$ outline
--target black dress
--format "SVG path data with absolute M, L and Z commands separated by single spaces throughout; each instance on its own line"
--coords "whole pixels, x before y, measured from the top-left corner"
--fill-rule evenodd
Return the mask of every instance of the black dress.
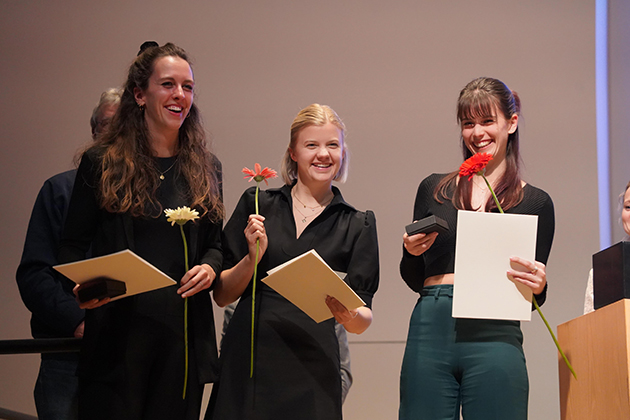
M 191 419 L 199 418 L 204 383 L 213 381 L 217 375 L 217 355 L 211 299 L 205 290 L 189 298 L 189 372 L 186 401 L 182 399 L 184 379 L 183 300 L 176 292 L 178 285 L 168 287 L 114 301 L 99 308 L 86 311 L 85 330 L 79 365 L 79 418 L 92 420 Z M 95 153 L 87 152 L 79 166 L 60 249 L 59 261 L 70 262 L 85 258 L 85 253 L 91 245 L 93 256 L 101 256 L 129 248 L 177 281 L 185 274 L 183 247 L 179 226 L 168 223 L 162 211 L 156 208 L 153 217 L 132 217 L 128 214 L 110 213 L 99 207 L 96 188 L 100 174 L 100 157 Z M 184 227 L 189 245 L 190 267 L 206 262 L 219 274 L 222 261 L 220 238 L 220 222 L 212 223 L 205 217 L 193 223 L 187 223 Z M 186 185 L 182 177 L 177 176 L 176 166 L 168 171 L 177 158 L 158 158 L 157 163 L 166 176 L 157 190 L 157 198 L 165 209 L 188 204 L 185 197 Z
M 333 187 L 334 198 L 325 210 L 311 222 L 297 240 L 289 185 L 281 188 L 259 192 L 260 213 L 265 217 L 265 229 L 268 236 L 268 249 L 259 264 L 256 294 L 256 314 L 254 374 L 250 379 L 251 290 L 251 283 L 243 293 L 223 340 L 220 361 L 221 376 L 218 383 L 214 384 L 206 419 L 277 419 L 328 420 L 341 419 L 341 382 L 339 370 L 339 347 L 334 328 L 334 317 L 318 324 L 296 307 L 259 280 L 265 277 L 267 271 L 314 248 L 333 270 L 348 273 L 346 281 L 369 307 L 378 286 L 379 273 L 378 252 L 375 218 L 372 212 L 359 212 L 344 201 L 339 191 Z M 224 230 L 223 243 L 225 256 L 223 270 L 232 267 L 247 254 L 248 248 L 243 232 L 250 214 L 255 213 L 255 186 L 244 193 Z

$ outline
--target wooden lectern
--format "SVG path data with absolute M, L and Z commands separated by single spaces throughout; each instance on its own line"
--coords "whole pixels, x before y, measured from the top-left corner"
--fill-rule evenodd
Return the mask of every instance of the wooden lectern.
M 572 375 L 561 356 L 559 356 L 559 371 L 561 420 L 607 420 L 630 419 L 630 384 L 629 380 L 630 352 L 630 299 L 623 299 L 558 326 L 558 340 L 577 374 L 577 381 Z

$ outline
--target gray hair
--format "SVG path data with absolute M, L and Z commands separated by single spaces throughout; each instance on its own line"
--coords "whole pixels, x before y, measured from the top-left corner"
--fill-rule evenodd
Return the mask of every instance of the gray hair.
M 102 109 L 107 106 L 119 106 L 121 98 L 123 92 L 122 88 L 109 88 L 101 94 L 100 98 L 97 104 L 93 110 L 90 120 L 91 129 L 93 138 L 95 138 L 100 132 L 99 126 L 102 122 Z

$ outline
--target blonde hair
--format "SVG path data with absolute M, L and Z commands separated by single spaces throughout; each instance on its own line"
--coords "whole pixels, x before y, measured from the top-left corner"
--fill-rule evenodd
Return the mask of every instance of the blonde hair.
M 280 172 L 286 185 L 291 185 L 297 178 L 297 164 L 291 157 L 291 152 L 295 147 L 299 133 L 306 127 L 315 125 L 320 126 L 330 123 L 336 126 L 341 132 L 341 141 L 343 149 L 342 161 L 338 173 L 335 175 L 334 180 L 342 183 L 348 178 L 349 154 L 348 146 L 345 141 L 346 128 L 341 119 L 333 109 L 326 105 L 312 104 L 298 112 L 291 126 L 290 142 L 281 163 L 281 167 Z

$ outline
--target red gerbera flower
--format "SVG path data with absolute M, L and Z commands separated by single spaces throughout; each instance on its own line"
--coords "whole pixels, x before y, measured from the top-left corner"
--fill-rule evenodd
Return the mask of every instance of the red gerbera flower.
M 261 165 L 255 162 L 255 171 L 245 167 L 241 170 L 245 175 L 245 179 L 249 178 L 248 182 L 255 180 L 257 183 L 255 194 L 255 211 L 257 216 L 259 213 L 259 201 L 258 199 L 260 182 L 264 180 L 268 186 L 267 178 L 268 179 L 277 177 L 277 172 L 274 170 L 267 167 L 261 170 Z M 254 265 L 254 270 L 252 284 L 251 328 L 250 369 L 250 378 L 253 378 L 254 364 L 254 353 L 255 313 L 256 292 L 257 276 L 258 261 L 260 246 L 260 240 L 256 239 L 256 253 Z
M 248 182 L 255 180 L 256 182 L 260 182 L 264 180 L 267 185 L 268 185 L 267 179 L 273 178 L 277 178 L 277 172 L 274 170 L 267 167 L 261 170 L 261 165 L 255 162 L 255 171 L 247 168 L 243 168 L 242 171 L 246 176 L 244 177 L 245 179 L 249 178 Z
M 472 176 L 484 170 L 486 166 L 493 157 L 492 154 L 486 153 L 477 153 L 462 163 L 459 170 L 459 176 L 462 177 L 468 176 L 469 182 L 472 178 Z

